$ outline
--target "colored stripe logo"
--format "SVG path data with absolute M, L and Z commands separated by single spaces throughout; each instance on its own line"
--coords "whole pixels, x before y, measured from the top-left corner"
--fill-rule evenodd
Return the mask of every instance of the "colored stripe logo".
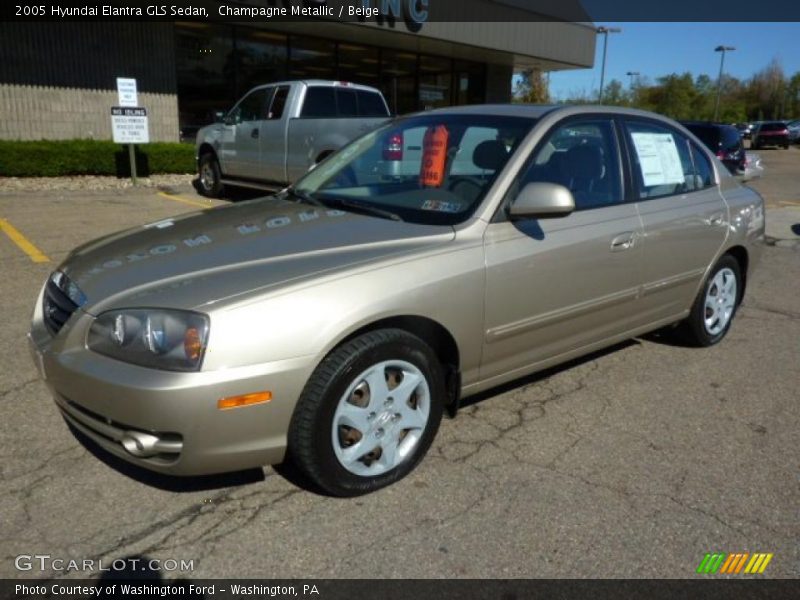
M 773 557 L 774 553 L 706 553 L 696 571 L 699 574 L 762 574 Z

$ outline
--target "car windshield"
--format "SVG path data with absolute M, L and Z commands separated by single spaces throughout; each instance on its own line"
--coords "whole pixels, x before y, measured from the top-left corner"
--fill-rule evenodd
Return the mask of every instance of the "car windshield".
M 537 120 L 528 118 L 475 115 L 452 115 L 428 114 L 397 120 L 358 139 L 335 154 L 296 183 L 294 189 L 298 195 L 329 206 L 346 210 L 360 210 L 378 217 L 395 218 L 417 223 L 451 225 L 464 221 L 473 214 L 497 176 Z
M 761 131 L 781 131 L 787 128 L 784 123 L 774 122 L 769 123 L 765 123 L 761 125 Z

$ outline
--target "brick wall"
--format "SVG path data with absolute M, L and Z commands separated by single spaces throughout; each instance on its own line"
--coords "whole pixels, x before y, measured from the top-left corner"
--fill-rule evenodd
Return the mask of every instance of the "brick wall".
M 111 139 L 110 107 L 118 104 L 117 90 L 98 90 L 58 87 L 7 84 L 0 84 L 0 139 L 19 140 L 64 139 Z M 173 94 L 145 93 L 139 91 L 138 96 L 139 105 L 148 109 L 150 141 L 176 142 L 179 136 L 177 95 Z

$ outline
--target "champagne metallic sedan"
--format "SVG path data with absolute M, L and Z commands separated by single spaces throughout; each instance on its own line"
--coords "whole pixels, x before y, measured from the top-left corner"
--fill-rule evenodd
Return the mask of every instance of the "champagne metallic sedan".
M 753 190 L 740 186 L 697 139 L 675 122 L 647 112 L 601 107 L 475 106 L 439 110 L 398 119 L 354 141 L 277 195 L 153 223 L 96 240 L 74 250 L 46 282 L 35 305 L 30 341 L 32 353 L 66 421 L 111 453 L 146 468 L 174 475 L 208 474 L 292 461 L 324 492 L 345 497 L 370 492 L 402 478 L 418 464 L 431 444 L 445 410 L 454 414 L 462 398 L 631 337 L 671 325 L 693 343 L 710 347 L 727 334 L 758 256 L 764 235 L 763 201 Z

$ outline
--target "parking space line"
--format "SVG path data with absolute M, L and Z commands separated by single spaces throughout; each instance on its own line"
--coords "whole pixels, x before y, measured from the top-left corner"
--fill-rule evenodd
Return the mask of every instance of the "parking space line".
M 205 208 L 209 208 L 214 206 L 210 201 L 206 202 L 190 199 L 160 191 L 159 190 L 158 195 L 168 199 L 190 205 Z
M 779 204 L 785 205 L 796 206 L 800 206 L 800 202 L 784 201 L 778 201 Z
M 12 225 L 5 219 L 0 219 L 0 230 L 25 253 L 29 256 L 32 261 L 38 263 L 49 262 L 49 258 Z

